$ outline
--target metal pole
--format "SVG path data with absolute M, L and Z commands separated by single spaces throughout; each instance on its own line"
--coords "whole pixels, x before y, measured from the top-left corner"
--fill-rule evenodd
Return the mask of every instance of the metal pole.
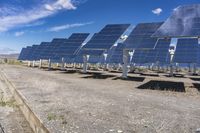
M 158 63 L 157 62 L 158 72 L 160 72 L 160 64 Z
M 151 66 L 152 65 L 148 64 L 148 70 L 151 70 Z
M 106 62 L 108 54 L 104 54 L 104 70 L 105 72 L 108 68 L 107 62 Z
M 83 73 L 87 73 L 87 71 L 88 63 L 87 65 L 88 60 L 88 56 L 86 55 L 84 55 L 83 58 Z
M 51 59 L 49 59 L 48 64 L 48 70 L 52 69 L 51 68 Z
M 65 65 L 64 58 L 62 58 L 61 70 L 64 70 Z
M 173 67 L 173 62 L 174 50 L 169 50 L 170 58 L 170 72 L 169 76 L 172 77 L 174 76 Z
M 193 66 L 193 74 L 196 75 L 197 74 L 196 69 L 196 63 L 194 63 Z
M 123 71 L 122 78 L 127 78 L 128 72 L 128 61 L 129 51 L 127 50 L 123 50 Z
M 189 68 L 189 72 L 193 71 L 191 69 L 191 64 L 189 62 L 188 66 Z
M 28 61 L 28 67 L 31 67 L 31 61 Z
M 40 68 L 42 68 L 42 59 L 40 59 L 39 69 Z
M 35 66 L 35 60 L 32 62 L 33 66 L 34 68 Z
M 174 54 L 170 53 L 170 58 L 171 56 L 170 63 L 170 72 L 169 76 L 172 77 L 173 77 L 173 62 L 172 64 L 173 55 Z

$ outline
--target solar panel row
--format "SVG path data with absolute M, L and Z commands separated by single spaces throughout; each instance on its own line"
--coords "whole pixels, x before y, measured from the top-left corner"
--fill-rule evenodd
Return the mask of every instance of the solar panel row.
M 130 34 L 126 41 L 124 42 L 126 50 L 127 49 L 153 49 L 155 47 L 157 40 L 157 38 L 153 38 L 151 37 L 153 33 L 155 33 L 158 28 L 163 24 L 163 22 L 159 22 L 157 23 L 142 23 L 137 25 Z
M 68 39 L 60 38 L 53 39 L 52 42 L 43 42 L 39 45 L 34 45 L 31 47 L 23 48 L 19 57 L 19 60 L 36 60 L 43 59 L 47 60 L 50 59 L 53 61 L 57 62 L 61 62 L 61 59 L 64 58 L 66 62 L 71 60 L 75 55 L 78 49 L 89 35 L 89 33 L 73 33 Z M 69 57 L 70 59 L 70 60 L 68 59 Z
M 90 63 L 119 63 L 123 64 L 123 49 L 134 49 L 134 53 L 130 63 L 143 64 L 150 63 L 169 64 L 170 60 L 170 56 L 168 50 L 170 49 L 170 45 L 171 39 L 159 39 L 151 37 L 154 32 L 164 23 L 161 22 L 159 23 L 146 23 L 138 24 L 133 30 L 128 38 L 124 43 L 120 43 L 116 46 L 113 46 L 119 39 L 129 26 L 128 24 L 114 25 L 108 25 L 103 28 L 99 33 L 94 34 L 94 35 L 83 47 L 82 45 L 89 35 L 89 33 L 75 33 L 71 35 L 68 39 L 62 38 L 56 38 L 49 42 L 43 42 L 39 45 L 33 45 L 31 48 L 30 46 L 23 48 L 19 56 L 19 60 L 30 60 L 30 61 L 42 59 L 46 60 L 50 59 L 54 62 L 61 62 L 63 57 L 66 63 L 83 63 L 83 55 L 90 55 L 88 61 Z M 180 63 L 200 63 L 200 61 L 198 61 L 198 57 L 200 57 L 199 50 L 198 39 L 193 38 L 191 39 L 178 39 L 176 50 L 173 62 Z M 103 56 L 106 52 L 108 55 L 105 61 Z

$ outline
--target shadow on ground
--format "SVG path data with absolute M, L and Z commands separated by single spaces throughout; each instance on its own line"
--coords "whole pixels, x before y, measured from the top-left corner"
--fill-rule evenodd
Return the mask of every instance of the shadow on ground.
M 193 85 L 200 93 L 200 84 L 198 83 L 193 83 Z
M 184 92 L 185 92 L 185 90 L 184 83 L 182 82 L 178 82 L 164 81 L 160 81 L 152 80 L 138 87 L 138 89 L 147 89 L 156 90 L 169 91 Z
M 200 81 L 200 78 L 190 78 L 191 80 L 196 81 Z
M 159 74 L 151 73 L 142 73 L 139 75 L 146 76 L 155 77 L 159 77 Z
M 79 72 L 76 70 L 63 70 L 65 71 L 61 71 L 58 73 L 65 74 L 73 74 Z
M 173 74 L 173 77 L 176 78 L 186 78 L 184 74 Z M 169 74 L 167 75 L 163 75 L 166 77 L 171 77 Z
M 107 75 L 96 72 L 91 72 L 93 73 L 85 73 L 91 76 L 85 76 L 81 78 L 88 79 L 104 79 L 116 77 L 113 75 Z
M 126 78 L 118 77 L 111 79 L 114 80 L 121 80 L 130 81 L 143 82 L 145 79 L 145 77 L 133 77 L 129 76 Z

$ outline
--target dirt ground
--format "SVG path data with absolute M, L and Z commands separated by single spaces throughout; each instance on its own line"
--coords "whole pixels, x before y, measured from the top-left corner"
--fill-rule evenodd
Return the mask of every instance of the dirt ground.
M 195 77 L 196 81 L 188 78 L 178 78 L 156 77 L 141 76 L 135 75 L 129 80 L 122 80 L 118 78 L 120 74 L 107 74 L 101 75 L 92 73 L 86 74 L 75 73 L 71 71 L 70 72 L 52 71 L 41 70 L 37 68 L 31 68 L 19 66 L 7 65 L 0 65 L 1 72 L 5 73 L 10 81 L 15 85 L 17 89 L 26 99 L 31 108 L 44 123 L 47 128 L 52 132 L 57 133 L 61 133 L 65 132 L 70 133 L 146 133 L 192 133 L 197 131 L 200 126 L 200 95 L 198 89 L 191 86 L 193 83 L 199 84 L 198 77 Z M 172 86 L 173 90 L 165 90 L 165 83 L 155 82 L 157 80 L 162 80 L 178 81 L 178 84 L 171 83 L 167 86 Z M 138 89 L 139 86 L 145 86 L 144 83 L 153 80 L 154 87 L 148 85 L 146 88 Z M 188 86 L 191 87 L 192 92 Z
M 0 77 L 0 133 L 32 133 L 32 129 L 30 127 L 28 123 L 25 119 L 23 115 L 19 109 L 17 104 L 13 98 L 5 83 L 5 82 L 1 76 Z

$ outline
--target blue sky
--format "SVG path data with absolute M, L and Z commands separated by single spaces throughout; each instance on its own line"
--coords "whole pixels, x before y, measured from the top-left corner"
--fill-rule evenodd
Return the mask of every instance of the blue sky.
M 152 22 L 165 21 L 171 14 L 173 9 L 180 5 L 200 3 L 199 0 L 0 0 L 0 53 L 16 52 L 20 51 L 22 47 L 29 45 L 36 44 L 40 44 L 41 41 L 51 41 L 54 37 L 66 38 L 71 34 L 75 32 L 86 32 L 93 33 L 97 32 L 105 25 L 109 23 L 129 23 L 133 25 L 143 22 Z

